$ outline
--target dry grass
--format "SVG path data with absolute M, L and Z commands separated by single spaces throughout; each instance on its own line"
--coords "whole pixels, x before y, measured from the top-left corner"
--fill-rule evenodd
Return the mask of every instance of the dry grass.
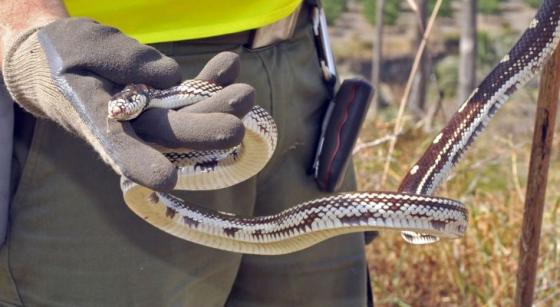
M 404 243 L 398 232 L 382 232 L 379 238 L 367 247 L 377 306 L 512 306 L 514 298 L 520 233 L 523 211 L 527 171 L 529 160 L 533 125 L 536 93 L 533 82 L 533 89 L 520 91 L 498 114 L 489 127 L 474 144 L 436 194 L 460 200 L 466 204 L 470 211 L 468 231 L 463 239 L 438 243 L 426 246 L 414 246 Z M 540 250 L 540 258 L 535 301 L 535 306 L 560 306 L 560 187 L 560 133 L 558 129 L 552 157 Z M 389 147 L 385 137 L 393 134 L 398 107 L 394 106 L 379 113 L 374 122 L 367 122 L 361 134 L 361 143 L 378 140 L 375 146 L 360 150 L 354 155 L 360 191 L 375 190 L 379 188 Z M 384 189 L 394 191 L 410 166 L 418 159 L 437 133 L 426 134 L 407 119 L 391 158 Z M 354 42 L 355 48 L 334 48 L 338 58 L 363 58 L 372 51 L 370 47 L 359 49 L 360 42 Z M 439 119 L 440 128 L 455 107 L 447 106 L 444 118 Z M 491 33 L 502 33 L 503 24 Z M 408 43 L 400 34 L 395 39 Z M 443 104 L 454 104 L 453 98 Z M 384 53 L 389 56 L 395 52 L 390 50 Z M 502 15 L 500 22 L 509 20 Z M 395 35 L 387 35 L 389 41 Z
M 464 239 L 442 242 L 427 246 L 412 246 L 404 243 L 397 232 L 384 232 L 367 249 L 372 274 L 377 306 L 512 306 L 515 288 L 519 237 L 523 212 L 523 202 L 533 125 L 532 111 L 535 106 L 528 103 L 527 95 L 517 95 L 515 101 L 507 104 L 487 130 L 477 141 L 453 172 L 450 179 L 437 191 L 437 195 L 458 199 L 464 202 L 470 210 L 469 228 Z M 558 150 L 560 137 L 557 130 L 557 139 L 553 150 L 540 252 L 540 259 L 535 302 L 537 306 L 560 306 L 560 266 L 559 237 L 560 221 L 560 158 Z M 418 158 L 436 133 L 429 135 L 408 124 L 399 139 L 390 169 L 386 190 L 395 190 L 410 165 Z M 360 151 L 355 157 L 359 181 L 359 191 L 374 190 L 380 179 L 387 152 L 387 145 L 383 144 Z M 391 133 L 393 123 L 379 115 L 376 123 L 366 123 L 361 137 L 363 141 L 373 140 Z

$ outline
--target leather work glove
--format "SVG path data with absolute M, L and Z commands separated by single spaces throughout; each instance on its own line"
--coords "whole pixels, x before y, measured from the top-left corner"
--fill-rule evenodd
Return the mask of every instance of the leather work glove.
M 26 110 L 39 117 L 49 118 L 87 141 L 117 173 L 152 189 L 163 191 L 172 189 L 177 179 L 177 169 L 160 153 L 147 142 L 170 148 L 223 149 L 239 144 L 245 132 L 240 118 L 250 110 L 254 101 L 254 88 L 244 84 L 232 84 L 239 73 L 239 59 L 234 53 L 222 53 L 211 60 L 196 79 L 210 80 L 226 88 L 195 105 L 176 110 L 150 109 L 131 122 L 119 122 L 107 119 L 107 104 L 111 97 L 129 83 L 144 84 L 157 88 L 166 88 L 180 83 L 181 77 L 178 64 L 151 47 L 142 45 L 113 28 L 101 25 L 89 19 L 68 18 L 59 20 L 41 28 L 31 30 L 23 34 L 11 45 L 4 60 L 3 71 L 5 82 L 14 100 Z

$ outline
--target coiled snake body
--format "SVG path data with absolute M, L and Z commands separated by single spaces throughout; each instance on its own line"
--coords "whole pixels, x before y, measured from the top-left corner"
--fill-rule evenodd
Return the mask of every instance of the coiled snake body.
M 125 202 L 140 217 L 162 230 L 189 241 L 228 251 L 255 254 L 282 254 L 297 251 L 337 235 L 376 229 L 390 229 L 401 230 L 405 241 L 418 244 L 435 242 L 440 238 L 457 238 L 464 234 L 467 224 L 467 211 L 461 203 L 453 200 L 430 196 L 458 161 L 467 148 L 488 123 L 498 109 L 514 92 L 531 78 L 556 47 L 560 36 L 560 0 L 546 0 L 528 28 L 515 45 L 459 109 L 450 121 L 436 137 L 421 158 L 410 170 L 401 183 L 398 192 L 366 192 L 344 193 L 308 201 L 274 215 L 258 217 L 241 217 L 192 205 L 170 194 L 157 192 L 123 178 L 121 184 Z M 274 152 L 277 130 L 274 122 L 265 110 L 256 106 L 245 117 L 246 134 L 241 146 L 228 150 L 201 152 L 193 151 L 165 153 L 168 158 L 177 165 L 180 173 L 176 189 L 195 190 L 208 190 L 224 188 L 252 177 L 263 168 Z M 210 82 L 198 80 L 189 80 L 174 88 L 159 91 L 143 86 L 131 86 L 109 101 L 109 116 L 120 121 L 133 118 L 149 107 L 175 108 L 195 103 L 219 91 L 220 87 Z

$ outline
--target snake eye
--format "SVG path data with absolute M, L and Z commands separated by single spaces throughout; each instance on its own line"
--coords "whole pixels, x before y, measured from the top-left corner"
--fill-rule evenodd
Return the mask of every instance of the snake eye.
M 129 100 L 130 103 L 132 104 L 136 104 L 142 106 L 144 106 L 147 102 L 147 98 L 145 95 L 135 94 Z

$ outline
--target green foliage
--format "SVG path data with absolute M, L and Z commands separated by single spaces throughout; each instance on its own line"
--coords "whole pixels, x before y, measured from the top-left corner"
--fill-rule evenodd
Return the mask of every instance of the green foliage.
M 487 32 L 477 32 L 477 71 L 485 71 L 497 64 L 501 53 L 497 50 L 501 49 L 502 40 L 493 39 Z M 438 63 L 435 69 L 435 72 L 438 78 L 440 87 L 443 89 L 445 97 L 454 97 L 456 94 L 456 90 L 458 85 L 459 61 L 459 57 L 456 55 L 450 55 Z M 454 39 L 459 40 L 459 38 L 448 38 L 454 40 Z
M 346 0 L 323 0 L 322 2 L 328 24 L 334 24 L 334 23 L 339 16 L 343 13 L 346 8 Z
M 499 55 L 497 49 L 496 43 L 490 36 L 487 32 L 479 31 L 477 34 L 477 65 L 480 67 L 488 66 L 492 66 L 496 64 L 499 59 Z
M 443 0 L 439 11 L 438 16 L 448 17 L 452 17 L 453 15 L 453 10 L 451 5 L 453 1 L 451 0 Z M 431 14 L 435 6 L 436 2 L 436 0 L 431 0 L 429 1 L 428 2 L 428 6 L 427 10 L 428 14 Z
M 530 6 L 534 8 L 535 8 L 539 7 L 542 1 L 540 0 L 525 0 L 524 2 L 528 4 Z
M 389 25 L 393 25 L 395 24 L 401 10 L 401 3 L 404 1 L 396 0 L 386 0 L 384 16 L 384 20 L 385 24 Z M 377 4 L 377 0 L 360 0 L 363 4 L 364 8 L 364 14 L 366 18 L 371 24 L 375 23 Z M 443 0 L 438 16 L 453 17 L 452 0 Z M 428 0 L 428 13 L 429 15 L 435 6 L 436 0 Z
M 390 25 L 394 25 L 396 22 L 400 12 L 400 5 L 402 1 L 398 0 L 387 0 L 385 4 L 384 13 L 384 23 Z M 363 4 L 364 8 L 363 12 L 366 18 L 371 24 L 375 24 L 377 4 L 377 0 L 360 0 Z
M 483 0 L 477 2 L 478 6 L 478 12 L 485 14 L 496 14 L 500 12 L 500 8 L 499 7 L 501 0 Z
M 438 63 L 435 69 L 435 73 L 438 80 L 439 86 L 443 91 L 444 97 L 453 97 L 456 95 L 456 91 L 459 81 L 458 77 L 459 57 L 456 55 L 452 55 L 446 57 Z

